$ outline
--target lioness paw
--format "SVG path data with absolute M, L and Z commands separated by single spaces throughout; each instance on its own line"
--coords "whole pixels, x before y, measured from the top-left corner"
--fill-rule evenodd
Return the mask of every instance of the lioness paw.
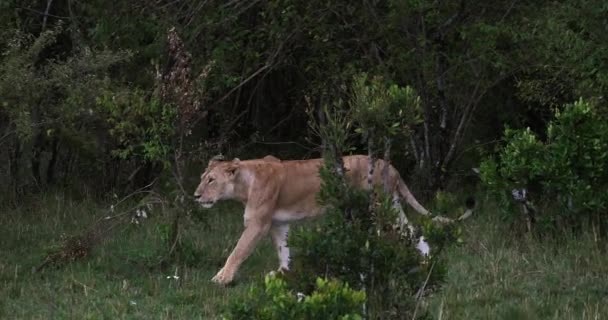
M 233 277 L 226 274 L 222 268 L 211 280 L 211 281 L 220 285 L 226 285 L 233 281 Z

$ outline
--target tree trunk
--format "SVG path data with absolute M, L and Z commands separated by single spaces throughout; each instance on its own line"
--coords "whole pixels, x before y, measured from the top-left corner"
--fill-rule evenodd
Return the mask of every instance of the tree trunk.
M 51 145 L 51 157 L 49 161 L 46 174 L 47 184 L 54 184 L 55 182 L 55 168 L 57 160 L 58 154 L 58 139 L 57 137 L 53 137 Z
M 41 157 L 44 146 L 44 138 L 42 133 L 38 132 L 35 136 L 34 141 L 32 148 L 32 153 L 31 164 L 32 176 L 34 177 L 35 183 L 40 187 L 45 183 L 41 179 L 40 169 L 40 165 Z
M 384 166 L 382 172 L 382 173 L 384 192 L 387 193 L 389 192 L 389 176 L 390 158 L 391 140 L 389 137 L 385 137 L 384 146 Z

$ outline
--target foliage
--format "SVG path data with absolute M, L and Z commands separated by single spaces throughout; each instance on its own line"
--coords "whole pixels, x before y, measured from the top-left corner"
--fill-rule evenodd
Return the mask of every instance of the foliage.
M 363 304 L 365 300 L 365 292 L 351 289 L 348 285 L 335 280 L 328 280 L 321 278 L 316 278 L 314 291 L 307 295 L 289 290 L 286 282 L 279 277 L 272 275 L 266 275 L 263 286 L 252 286 L 247 297 L 242 300 L 233 301 L 222 319 L 257 319 L 261 320 L 284 319 L 335 319 L 348 320 L 363 319 Z
M 349 150 L 349 134 L 351 130 L 360 133 L 368 145 L 370 157 L 381 150 L 373 150 L 374 143 L 383 142 L 385 158 L 389 155 L 391 139 L 406 135 L 411 125 L 415 122 L 420 100 L 410 87 L 403 88 L 395 85 L 389 86 L 380 78 L 368 79 L 364 73 L 354 79 L 348 107 L 345 111 L 340 99 L 331 109 L 326 107 L 322 111 L 321 124 L 313 121 L 311 126 L 323 141 L 325 165 L 319 169 L 321 185 L 317 200 L 325 209 L 324 219 L 312 229 L 292 231 L 288 242 L 294 253 L 292 272 L 287 277 L 288 282 L 297 289 L 306 292 L 311 291 L 311 284 L 318 275 L 332 276 L 365 290 L 368 297 L 366 309 L 370 318 L 417 317 L 415 294 L 427 280 L 426 286 L 435 287 L 446 272 L 444 266 L 438 261 L 429 262 L 427 257 L 420 255 L 412 242 L 416 235 L 409 234 L 405 226 L 398 226 L 399 213 L 390 195 L 381 186 L 367 190 L 354 187 L 346 181 L 352 178 L 341 166 L 341 150 Z M 430 219 L 426 219 L 425 228 L 431 236 L 433 254 L 437 254 L 445 244 L 455 239 L 453 230 L 447 227 L 434 226 Z
M 401 87 L 395 84 L 387 85 L 384 80 L 378 77 L 368 78 L 367 74 L 360 74 L 354 78 L 350 96 L 350 103 L 352 118 L 357 124 L 356 132 L 361 133 L 363 141 L 367 143 L 368 148 L 384 145 L 386 139 L 390 140 L 410 134 L 412 126 L 420 122 L 420 98 L 411 87 Z M 379 150 L 367 150 L 373 154 Z M 396 139 L 401 142 L 407 139 Z
M 532 68 L 518 82 L 519 94 L 529 105 L 534 103 L 551 108 L 558 108 L 564 103 L 566 99 L 573 100 L 577 97 L 583 97 L 588 100 L 601 95 L 606 89 L 608 85 L 608 71 L 606 63 L 602 59 L 606 35 L 599 26 L 605 24 L 604 17 L 608 9 L 604 3 L 600 1 L 584 2 L 579 0 L 566 3 L 548 5 L 542 8 L 539 19 L 534 22 L 527 22 L 531 27 L 534 23 L 534 30 L 526 34 L 520 33 L 520 37 L 526 38 L 526 42 L 531 44 L 525 58 Z
M 127 60 L 131 54 L 124 52 L 101 51 L 97 52 L 85 51 L 77 53 L 62 61 L 44 59 L 47 50 L 51 50 L 61 32 L 60 27 L 47 31 L 35 38 L 19 31 L 14 32 L 6 43 L 7 47 L 3 54 L 2 64 L 0 66 L 0 95 L 2 99 L 2 110 L 8 114 L 10 123 L 15 127 L 18 138 L 28 142 L 34 135 L 33 130 L 44 131 L 54 128 L 69 130 L 72 122 L 83 122 L 92 118 L 92 102 L 98 90 L 106 86 L 106 73 L 110 67 Z
M 48 269 L 37 276 L 32 276 L 31 271 L 44 256 L 49 245 L 57 242 L 60 234 L 73 234 L 107 214 L 108 206 L 94 199 L 74 199 L 61 192 L 38 195 L 17 208 L 5 208 L 0 215 L 0 252 L 4 253 L 0 265 L 0 319 L 69 318 L 76 314 L 81 318 L 158 318 L 161 313 L 177 319 L 219 319 L 229 301 L 237 300 L 247 303 L 251 286 L 261 282 L 262 275 L 276 267 L 276 253 L 270 241 L 262 241 L 245 265 L 237 284 L 228 288 L 220 288 L 209 280 L 223 262 L 242 226 L 241 207 L 233 204 L 196 212 L 205 216 L 213 227 L 201 231 L 199 224 L 183 228 L 183 240 L 191 243 L 196 249 L 199 262 L 192 266 L 177 264 L 162 269 L 157 263 L 165 248 L 157 230 L 158 225 L 168 221 L 161 213 L 152 215 L 140 225 L 117 231 L 116 236 L 92 253 L 91 258 L 81 262 L 75 262 L 61 269 Z M 484 214 L 468 221 L 464 230 L 467 241 L 461 246 L 446 248 L 441 255 L 449 262 L 450 270 L 440 290 L 425 298 L 422 304 L 434 319 L 490 319 L 498 317 L 521 319 L 525 317 L 507 316 L 517 311 L 531 319 L 597 319 L 608 313 L 608 306 L 605 302 L 608 279 L 608 256 L 591 234 L 575 237 L 563 232 L 556 242 L 528 238 L 521 242 L 521 236 L 505 231 L 504 222 L 496 218 L 497 204 L 483 203 Z M 53 298 L 53 308 L 40 307 L 48 303 Z
M 291 232 L 288 245 L 293 248 L 294 256 L 290 273 L 287 278 L 290 284 L 303 291 L 310 290 L 310 282 L 319 274 L 337 278 L 365 289 L 368 297 L 368 310 L 370 318 L 383 318 L 401 316 L 413 313 L 414 294 L 426 277 L 430 265 L 415 249 L 409 238 L 394 227 L 398 218 L 390 197 L 385 196 L 381 190 L 372 199 L 366 192 L 345 186 L 334 172 L 324 167 L 320 171 L 323 184 L 319 199 L 323 205 L 327 205 L 329 209 L 322 221 L 313 227 Z M 434 286 L 442 277 L 442 267 L 438 267 L 431 275 L 429 286 Z
M 9 152 L 40 169 L 21 167 L 22 176 L 38 176 L 31 171 L 44 171 L 46 162 L 71 163 L 73 169 L 57 168 L 57 176 L 67 176 L 67 171 L 84 171 L 93 166 L 111 172 L 116 181 L 103 183 L 104 188 L 127 180 L 136 169 L 149 166 L 150 158 L 161 158 L 178 143 L 165 129 L 135 135 L 157 141 L 146 144 L 131 136 L 134 150 L 109 135 L 103 122 L 106 113 L 94 114 L 97 99 L 116 95 L 139 104 L 157 104 L 148 94 L 156 90 L 155 79 L 173 68 L 175 61 L 166 57 L 166 31 L 175 30 L 184 41 L 183 46 L 191 54 L 185 74 L 190 75 L 183 101 L 192 102 L 192 130 L 184 130 L 195 143 L 186 143 L 183 154 L 198 156 L 200 152 L 189 152 L 212 147 L 217 152 L 237 152 L 254 158 L 270 152 L 295 158 L 309 154 L 310 146 L 305 144 L 306 109 L 318 110 L 339 100 L 355 108 L 348 121 L 379 131 L 391 131 L 396 148 L 407 149 L 414 159 L 403 159 L 403 165 L 422 175 L 425 188 L 432 193 L 446 184 L 455 167 L 462 166 L 463 153 L 469 154 L 466 144 L 491 141 L 501 134 L 496 129 L 506 122 L 513 127 L 530 126 L 533 133 L 543 132 L 552 110 L 581 95 L 588 101 L 599 98 L 606 87 L 608 70 L 602 56 L 606 49 L 604 26 L 605 6 L 600 0 L 560 3 L 490 1 L 485 3 L 386 0 L 369 3 L 282 0 L 269 3 L 262 2 L 186 1 L 163 3 L 144 1 L 116 1 L 110 6 L 104 1 L 73 2 L 8 0 L 0 2 L 0 36 L 1 64 L 16 67 L 3 69 L 2 98 L 3 109 L 0 119 L 3 128 L 10 126 L 0 137 L 18 135 L 33 140 L 34 148 L 10 138 L 2 138 Z M 36 57 L 32 61 L 24 50 L 14 51 L 15 43 L 29 43 L 39 38 Z M 140 107 L 123 121 L 159 122 L 159 115 L 142 116 Z M 132 183 L 138 185 L 159 174 L 158 170 L 139 170 L 143 177 Z M 54 77 L 56 65 L 64 65 L 52 88 L 42 78 Z M 400 95 L 407 101 L 389 107 L 385 102 L 390 95 L 395 102 Z M 122 157 L 101 156 L 97 150 L 109 155 L 112 150 L 121 150 Z M 15 180 L 14 185 L 30 185 L 30 181 Z M 7 176 L 15 166 L 2 165 Z M 15 63 L 17 54 L 30 62 Z M 190 94 L 205 91 L 204 100 Z M 51 32 L 54 40 L 42 46 Z M 373 112 L 387 106 L 392 112 Z M 194 108 L 195 103 L 205 103 L 205 108 Z M 200 77 L 211 64 L 208 76 Z M 47 138 L 38 130 L 53 133 Z M 38 128 L 31 123 L 46 123 Z M 383 143 L 373 142 L 374 149 Z
M 98 111 L 95 105 L 95 99 L 109 84 L 108 76 L 110 69 L 129 60 L 132 54 L 126 51 L 94 50 L 75 51 L 61 58 L 47 58 L 48 54 L 57 46 L 63 29 L 59 26 L 44 32 L 37 37 L 15 30 L 3 40 L 5 45 L 0 63 L 0 115 L 5 116 L 3 139 L 9 152 L 3 154 L 6 158 L 3 162 L 8 163 L 7 181 L 11 181 L 12 192 L 22 192 L 25 187 L 34 185 L 41 186 L 58 178 L 68 179 L 72 159 L 79 157 L 80 162 L 79 171 L 86 175 L 97 172 L 105 157 L 103 150 L 108 146 L 102 144 L 107 138 L 96 129 L 103 126 L 104 118 Z
M 97 99 L 97 106 L 106 116 L 109 128 L 109 134 L 117 140 L 117 148 L 112 150 L 112 154 L 117 157 L 123 159 L 139 158 L 143 161 L 161 162 L 168 167 L 174 137 L 176 133 L 177 110 L 175 106 L 163 103 L 154 97 L 148 97 L 139 90 L 127 90 L 123 92 L 104 92 Z
M 366 73 L 356 76 L 353 81 L 350 104 L 353 111 L 353 118 L 357 123 L 364 135 L 368 135 L 369 131 L 373 131 L 380 136 L 394 136 L 403 131 L 408 130 L 410 126 L 420 122 L 419 116 L 420 110 L 420 99 L 411 87 L 401 87 L 395 84 L 387 85 L 384 80 L 378 77 L 368 78 Z
M 507 202 L 512 188 L 527 188 L 530 199 L 543 207 L 541 218 L 547 221 L 554 221 L 560 217 L 570 219 L 579 223 L 589 218 L 601 219 L 608 205 L 608 197 L 601 191 L 608 183 L 608 177 L 606 165 L 608 156 L 608 127 L 605 116 L 594 104 L 581 100 L 566 106 L 563 111 L 556 110 L 553 120 L 549 123 L 546 134 L 548 140 L 542 141 L 528 129 L 522 130 L 505 130 L 505 146 L 500 150 L 497 159 L 487 158 L 481 168 L 483 182 L 498 195 L 503 202 Z
M 308 116 L 308 126 L 311 131 L 322 140 L 322 147 L 323 155 L 328 163 L 333 163 L 335 172 L 343 173 L 342 162 L 341 158 L 344 153 L 353 150 L 347 146 L 352 134 L 352 118 L 350 110 L 344 107 L 342 100 L 337 100 L 330 104 L 324 104 L 319 111 L 318 120 L 311 109 L 307 110 Z

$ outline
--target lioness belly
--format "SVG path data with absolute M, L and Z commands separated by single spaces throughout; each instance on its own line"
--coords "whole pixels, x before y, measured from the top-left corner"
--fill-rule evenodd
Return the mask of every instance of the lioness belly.
M 287 209 L 278 209 L 280 210 L 276 210 L 272 218 L 273 222 L 291 222 L 301 220 L 303 219 L 311 216 L 311 214 L 312 213 L 301 210 Z
M 298 206 L 285 209 L 277 209 L 272 216 L 272 221 L 282 223 L 287 222 L 291 222 L 314 217 L 318 216 L 323 210 L 317 206 Z

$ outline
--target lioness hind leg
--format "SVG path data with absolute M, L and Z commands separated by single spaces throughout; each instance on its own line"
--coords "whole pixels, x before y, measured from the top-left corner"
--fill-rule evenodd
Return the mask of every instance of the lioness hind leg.
M 289 230 L 289 225 L 287 224 L 276 223 L 272 225 L 270 232 L 272 237 L 272 239 L 276 249 L 279 260 L 279 272 L 288 271 L 289 269 L 290 252 L 287 246 L 287 238 Z
M 414 230 L 415 232 L 414 227 L 410 224 L 400 203 L 400 198 L 398 194 L 394 194 L 393 196 L 392 203 L 393 208 L 397 209 L 399 213 L 399 227 L 402 233 L 403 232 L 405 231 L 406 226 L 409 232 L 409 237 L 413 237 L 415 235 Z
M 405 232 L 405 228 L 406 226 L 409 233 L 408 235 L 410 239 L 414 240 L 416 236 L 414 226 L 410 224 L 400 203 L 398 193 L 393 196 L 393 202 L 392 204 L 394 208 L 398 210 L 399 214 L 399 226 L 401 232 Z M 416 245 L 416 249 L 420 252 L 421 255 L 426 256 L 430 255 L 430 246 L 422 235 L 418 240 Z

